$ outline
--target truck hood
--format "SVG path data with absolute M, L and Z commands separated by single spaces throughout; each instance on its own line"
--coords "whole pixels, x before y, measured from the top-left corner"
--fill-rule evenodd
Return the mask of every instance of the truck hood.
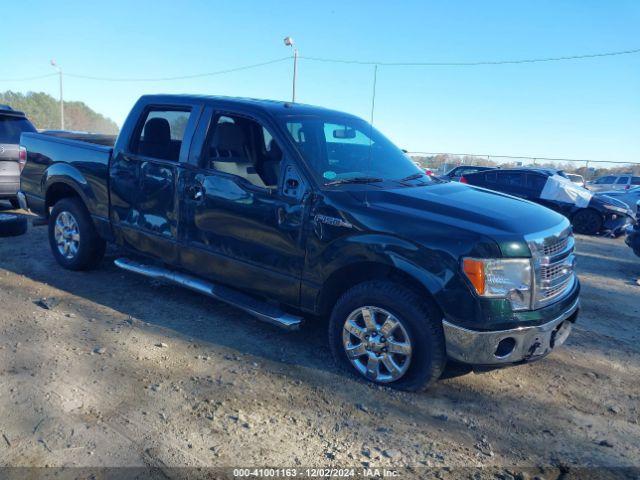
M 409 223 L 415 230 L 428 229 L 435 224 L 451 226 L 451 235 L 455 236 L 455 229 L 469 231 L 496 239 L 512 238 L 521 240 L 523 236 L 555 227 L 564 221 L 563 216 L 543 206 L 498 192 L 454 182 L 449 182 L 423 186 L 378 190 L 367 190 L 365 199 L 371 208 L 395 213 L 398 222 Z M 364 198 L 365 192 L 357 192 Z

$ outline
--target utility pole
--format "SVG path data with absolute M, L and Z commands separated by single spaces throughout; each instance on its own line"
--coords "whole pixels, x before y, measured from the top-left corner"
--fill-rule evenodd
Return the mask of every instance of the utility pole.
M 297 67 L 298 53 L 298 49 L 296 48 L 292 37 L 288 36 L 284 38 L 284 44 L 293 48 L 293 73 L 292 96 L 292 103 L 295 103 L 296 91 Z
M 53 67 L 57 69 L 59 76 L 59 87 L 60 109 L 60 129 L 63 130 L 65 129 L 64 124 L 64 112 L 63 89 L 63 76 L 61 66 L 57 65 L 56 61 L 52 59 L 50 63 Z

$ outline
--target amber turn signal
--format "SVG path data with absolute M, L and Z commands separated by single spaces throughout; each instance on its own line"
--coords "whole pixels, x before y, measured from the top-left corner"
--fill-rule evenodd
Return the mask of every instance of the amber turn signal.
M 479 295 L 483 295 L 485 292 L 485 282 L 484 263 L 481 261 L 469 258 L 465 258 L 463 261 L 463 271 L 474 287 Z

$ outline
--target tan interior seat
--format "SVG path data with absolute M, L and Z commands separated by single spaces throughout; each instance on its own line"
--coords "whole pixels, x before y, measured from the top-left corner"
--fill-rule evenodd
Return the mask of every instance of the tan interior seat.
M 266 186 L 256 171 L 254 161 L 251 157 L 251 153 L 245 133 L 240 126 L 234 123 L 226 122 L 217 124 L 210 144 L 209 153 L 209 167 L 222 172 L 238 176 L 246 179 L 253 184 L 265 188 Z

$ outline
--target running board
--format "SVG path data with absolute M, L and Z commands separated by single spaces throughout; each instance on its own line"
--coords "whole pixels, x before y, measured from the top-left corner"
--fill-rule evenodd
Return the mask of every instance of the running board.
M 276 307 L 260 301 L 250 296 L 227 287 L 205 281 L 190 275 L 156 266 L 144 264 L 125 258 L 119 258 L 114 261 L 115 265 L 122 269 L 156 279 L 167 281 L 209 296 L 215 299 L 232 305 L 264 321 L 288 330 L 298 330 L 303 322 L 302 318 L 285 312 Z

